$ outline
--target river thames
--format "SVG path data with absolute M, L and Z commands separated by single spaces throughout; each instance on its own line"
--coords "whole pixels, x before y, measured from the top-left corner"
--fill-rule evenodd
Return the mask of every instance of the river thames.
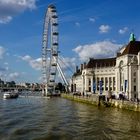
M 122 110 L 114 108 L 109 108 L 97 107 L 90 105 L 83 104 L 67 100 L 59 97 L 50 99 L 42 98 L 37 96 L 31 97 L 32 96 L 26 97 L 23 96 L 16 99 L 2 100 L 4 99 L 0 98 L 0 140 L 129 140 L 136 140 L 140 139 L 140 113 L 136 112 Z

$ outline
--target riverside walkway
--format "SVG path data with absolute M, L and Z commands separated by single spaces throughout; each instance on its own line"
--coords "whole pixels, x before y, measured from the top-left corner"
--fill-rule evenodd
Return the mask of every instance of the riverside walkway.
M 71 94 L 62 94 L 61 97 L 75 101 L 84 103 L 91 104 L 97 106 L 112 107 L 116 107 L 122 109 L 126 109 L 128 110 L 140 112 L 140 103 L 138 102 L 129 101 L 123 100 L 110 99 L 109 101 L 104 100 L 104 98 L 101 98 L 104 96 L 100 96 L 96 94 L 89 96 L 79 96 Z

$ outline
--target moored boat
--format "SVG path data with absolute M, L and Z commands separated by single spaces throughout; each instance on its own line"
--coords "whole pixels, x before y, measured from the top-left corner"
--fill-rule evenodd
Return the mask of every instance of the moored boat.
M 3 99 L 8 99 L 17 98 L 18 96 L 18 92 L 11 91 L 13 92 L 9 91 L 7 93 L 6 91 L 3 95 Z

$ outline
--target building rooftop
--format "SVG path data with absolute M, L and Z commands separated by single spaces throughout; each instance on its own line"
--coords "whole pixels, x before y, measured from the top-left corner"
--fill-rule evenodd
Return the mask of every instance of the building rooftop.
M 140 50 L 140 41 L 130 41 L 128 45 L 127 45 L 122 53 L 121 55 L 120 53 L 120 56 L 128 54 L 133 54 L 137 55 Z
M 140 41 L 136 41 L 135 35 L 132 33 L 131 32 L 128 45 L 125 46 L 124 49 L 120 50 L 122 51 L 118 53 L 117 56 L 117 57 L 128 54 L 132 54 L 137 55 L 140 50 Z
M 103 67 L 111 67 L 116 65 L 116 58 L 112 58 L 98 59 L 90 58 L 89 62 L 87 63 L 86 68 L 90 68 Z
M 73 75 L 73 76 L 77 76 L 82 74 L 82 70 L 81 72 L 79 68 Z

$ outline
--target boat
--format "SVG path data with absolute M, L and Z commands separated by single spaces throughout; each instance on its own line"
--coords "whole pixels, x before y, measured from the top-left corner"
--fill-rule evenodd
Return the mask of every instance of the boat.
M 18 92 L 10 91 L 8 91 L 3 94 L 3 99 L 8 99 L 17 98 L 18 96 Z

